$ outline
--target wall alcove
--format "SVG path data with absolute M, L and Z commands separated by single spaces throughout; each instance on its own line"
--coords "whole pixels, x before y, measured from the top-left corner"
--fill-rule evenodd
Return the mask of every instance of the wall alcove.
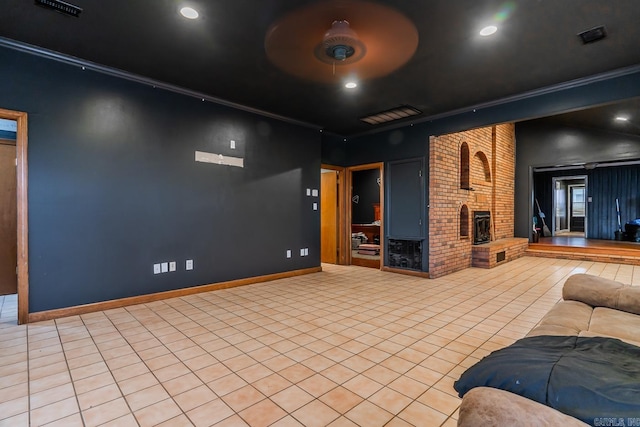
M 467 190 L 471 188 L 470 183 L 470 152 L 468 144 L 466 142 L 462 142 L 460 146 L 459 172 L 460 174 L 459 180 L 461 189 L 467 189 Z
M 491 170 L 489 162 L 487 157 L 485 153 L 479 150 L 474 156 L 473 163 L 473 180 L 474 184 L 489 184 L 491 181 Z
M 459 229 L 460 231 L 460 239 L 469 238 L 469 211 L 467 205 L 463 204 L 460 209 L 459 219 L 460 223 Z

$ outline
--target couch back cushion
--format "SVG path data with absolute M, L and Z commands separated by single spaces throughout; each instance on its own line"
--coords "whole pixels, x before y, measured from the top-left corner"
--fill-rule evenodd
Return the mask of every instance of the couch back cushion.
M 606 307 L 624 311 L 635 314 L 640 314 L 640 287 L 632 287 L 613 280 L 587 274 L 576 274 L 571 276 L 567 279 L 563 288 L 563 299 L 583 302 L 593 307 Z

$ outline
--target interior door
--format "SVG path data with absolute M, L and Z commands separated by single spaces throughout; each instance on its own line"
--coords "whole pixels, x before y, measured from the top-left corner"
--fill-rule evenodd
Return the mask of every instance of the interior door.
M 321 262 L 336 264 L 338 255 L 338 182 L 337 180 L 338 172 L 333 170 L 323 170 L 321 174 L 320 215 L 321 213 Z
M 0 295 L 17 294 L 17 276 L 16 272 L 17 260 L 17 222 L 16 173 L 16 147 L 14 141 L 6 140 L 0 140 Z

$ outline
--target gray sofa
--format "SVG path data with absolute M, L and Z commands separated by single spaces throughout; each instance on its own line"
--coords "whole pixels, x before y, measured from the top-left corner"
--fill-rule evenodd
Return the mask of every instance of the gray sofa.
M 563 299 L 550 310 L 527 337 L 564 336 L 616 338 L 627 343 L 640 347 L 640 287 L 631 287 L 615 281 L 586 274 L 577 274 L 568 278 L 563 287 Z M 577 419 L 562 413 L 550 407 L 510 392 L 488 387 L 479 386 L 472 389 L 465 394 L 461 404 L 458 422 L 458 426 L 465 427 L 484 425 L 500 426 L 504 425 L 537 426 L 573 425 L 580 426 L 588 425 Z

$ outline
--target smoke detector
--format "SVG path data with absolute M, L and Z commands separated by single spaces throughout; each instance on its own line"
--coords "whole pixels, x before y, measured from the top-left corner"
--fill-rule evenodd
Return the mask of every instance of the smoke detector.
M 359 40 L 355 31 L 351 29 L 348 21 L 344 20 L 337 20 L 332 23 L 331 28 L 324 34 L 323 41 L 315 49 L 315 56 L 320 60 L 326 63 L 337 64 L 350 64 L 359 61 L 365 55 L 366 51 L 365 45 Z

